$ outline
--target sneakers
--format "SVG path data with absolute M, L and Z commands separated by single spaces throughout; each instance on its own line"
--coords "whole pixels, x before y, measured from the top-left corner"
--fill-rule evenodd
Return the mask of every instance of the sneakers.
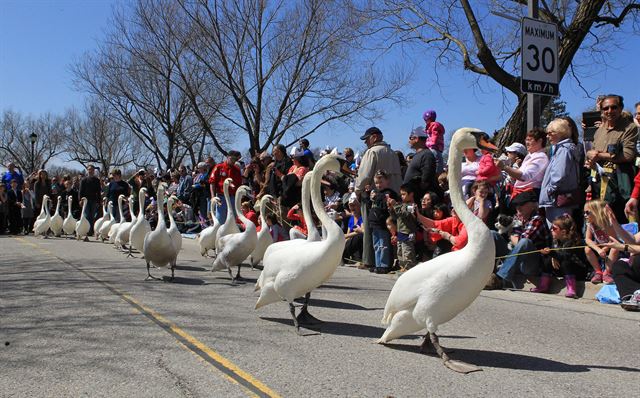
M 610 273 L 606 272 L 602 275 L 602 280 L 604 284 L 610 285 L 615 283 Z
M 391 270 L 387 267 L 376 267 L 374 272 L 377 274 L 388 274 L 390 271 Z
M 632 295 L 629 295 L 622 297 L 621 306 L 624 309 L 628 311 L 640 311 L 640 290 L 636 290 Z
M 603 281 L 603 276 L 602 272 L 596 272 L 592 278 L 591 279 L 591 283 L 596 284 L 602 283 Z

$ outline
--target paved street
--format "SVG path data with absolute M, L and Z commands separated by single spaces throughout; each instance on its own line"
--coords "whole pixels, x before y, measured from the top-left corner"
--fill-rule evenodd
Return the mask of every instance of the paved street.
M 146 271 L 141 258 L 128 259 L 107 244 L 71 240 L 0 236 L 0 396 L 17 397 L 71 396 L 216 397 L 272 396 L 295 397 L 411 397 L 503 396 L 606 397 L 637 396 L 640 365 L 638 350 L 640 314 L 586 300 L 571 300 L 556 296 L 507 291 L 483 292 L 471 307 L 440 329 L 441 343 L 452 350 L 451 357 L 481 366 L 483 371 L 463 376 L 445 368 L 438 358 L 419 354 L 420 336 L 408 336 L 385 347 L 374 342 L 385 331 L 380 321 L 386 299 L 394 281 L 394 275 L 375 275 L 349 267 L 341 267 L 327 284 L 313 293 L 311 312 L 325 322 L 319 335 L 296 336 L 285 303 L 253 310 L 257 296 L 252 287 L 260 271 L 242 268 L 248 283 L 231 287 L 227 272 L 209 273 L 211 261 L 200 257 L 194 241 L 184 240 L 175 282 L 145 281 Z M 154 269 L 155 276 L 170 275 L 167 269 Z

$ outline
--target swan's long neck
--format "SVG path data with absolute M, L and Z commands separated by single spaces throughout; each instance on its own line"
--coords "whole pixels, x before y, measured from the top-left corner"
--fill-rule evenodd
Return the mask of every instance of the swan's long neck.
M 61 196 L 58 196 L 58 200 L 57 201 L 55 214 L 59 214 L 59 212 L 61 201 Z
M 85 213 L 87 204 L 87 200 L 86 199 L 84 200 L 83 201 L 81 216 L 81 220 L 83 219 L 87 219 L 85 217 Z M 72 213 L 70 212 L 69 212 L 70 214 Z
M 46 198 L 43 200 L 43 204 L 42 204 L 44 208 L 46 217 L 50 217 L 50 213 L 48 203 L 49 200 L 50 199 Z
M 229 184 L 230 184 L 229 180 L 225 180 L 223 187 L 224 195 L 227 206 L 227 219 L 232 218 L 234 217 L 232 208 L 231 207 L 229 189 Z M 236 210 L 237 212 L 238 204 L 238 195 L 236 191 L 236 198 L 235 202 Z
M 242 203 L 242 196 L 246 189 L 238 189 L 236 192 L 236 213 L 241 222 L 244 224 L 245 232 L 251 228 L 255 229 L 256 227 L 251 220 L 245 217 L 240 206 Z
M 314 171 L 305 174 L 302 185 L 302 196 L 301 198 L 302 202 L 301 204 L 303 212 L 303 216 L 307 227 L 308 239 L 314 241 L 321 240 L 316 228 L 311 211 L 311 182 L 314 175 Z
M 450 197 L 452 205 L 461 221 L 465 226 L 468 232 L 468 242 L 474 241 L 474 231 L 480 231 L 487 228 L 481 220 L 474 215 L 467 205 L 463 198 L 460 181 L 461 167 L 462 163 L 461 158 L 463 148 L 459 148 L 460 140 L 455 134 L 451 143 L 448 161 L 449 171 L 449 181 Z
M 263 229 L 267 227 L 265 215 L 267 210 L 267 205 L 269 201 L 272 198 L 268 195 L 267 195 L 263 197 L 262 198 L 260 204 L 260 216 L 261 226 Z
M 119 196 L 118 199 L 118 207 L 120 218 L 120 222 L 122 222 L 123 216 L 123 208 L 122 204 L 124 196 Z
M 67 200 L 68 204 L 68 212 L 67 216 L 70 217 L 72 212 L 72 202 L 73 200 L 72 196 L 69 196 Z M 84 210 L 83 211 L 84 213 Z
M 144 207 L 146 190 L 147 189 L 143 188 L 139 191 L 138 195 L 139 195 L 138 201 L 139 199 L 139 207 L 138 218 L 141 219 L 144 217 Z
M 160 230 L 162 228 L 166 228 L 165 225 L 163 206 L 164 202 L 164 189 L 160 188 L 159 188 L 157 192 L 157 200 L 156 202 L 158 215 L 158 219 L 156 227 L 156 230 Z
M 172 196 L 171 195 L 168 199 L 167 204 L 167 210 L 170 223 L 170 228 L 172 228 L 177 225 L 176 224 L 174 218 L 172 214 L 173 204 L 174 204 L 174 200 Z
M 106 200 L 107 199 L 103 200 L 103 216 L 106 216 L 108 212 L 108 204 Z
M 321 223 L 327 229 L 327 241 L 329 241 L 338 234 L 343 234 L 339 226 L 329 217 L 324 208 L 324 204 L 320 195 L 321 189 L 321 180 L 324 173 L 330 168 L 331 161 L 327 162 L 319 162 L 314 168 L 311 183 L 311 200 L 313 208 Z

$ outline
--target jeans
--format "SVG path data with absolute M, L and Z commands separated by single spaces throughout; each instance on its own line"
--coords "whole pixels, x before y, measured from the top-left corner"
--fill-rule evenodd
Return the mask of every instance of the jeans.
M 537 276 L 540 272 L 542 260 L 542 256 L 538 253 L 515 256 L 506 258 L 497 273 L 498 276 L 505 280 L 512 282 L 517 273 L 523 274 L 527 276 Z M 536 250 L 536 248 L 531 240 L 526 238 L 520 239 L 513 249 L 509 253 L 506 241 L 495 231 L 491 231 L 496 245 L 496 256 L 503 256 L 509 254 L 516 254 Z
M 388 230 L 380 228 L 371 228 L 372 234 L 374 253 L 375 263 L 375 267 L 382 268 L 387 268 L 390 266 L 391 256 L 390 246 L 391 246 L 390 238 L 390 234 Z
M 216 217 L 220 223 L 220 224 L 224 224 L 226 222 L 227 210 L 227 204 L 223 195 L 216 195 L 220 200 L 221 204 L 215 206 L 215 211 Z M 235 216 L 235 196 L 231 195 L 230 198 L 231 207 Z
M 93 227 L 94 222 L 96 219 L 97 212 L 99 205 L 100 204 L 96 201 L 88 200 L 84 216 L 88 221 L 90 225 L 90 230 L 88 234 L 93 235 L 94 234 Z

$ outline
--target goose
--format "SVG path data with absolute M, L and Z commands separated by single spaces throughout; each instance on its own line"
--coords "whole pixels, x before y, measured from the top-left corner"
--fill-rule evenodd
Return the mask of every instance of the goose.
M 80 219 L 76 224 L 75 229 L 76 234 L 76 238 L 79 240 L 84 238 L 84 242 L 89 240 L 88 234 L 90 229 L 90 224 L 85 216 L 85 212 L 88 201 L 85 197 L 81 198 L 82 206 L 82 211 Z
M 216 251 L 220 251 L 219 243 L 220 239 L 225 236 L 229 234 L 239 233 L 240 231 L 238 226 L 235 221 L 236 220 L 235 216 L 233 212 L 232 204 L 230 203 L 229 186 L 233 181 L 231 178 L 227 178 L 223 184 L 223 188 L 224 196 L 227 206 L 227 214 L 226 218 L 225 223 L 220 226 L 217 232 L 216 237 Z M 236 213 L 238 210 L 236 208 Z
M 49 200 L 49 196 L 44 194 L 42 201 L 42 208 L 41 213 L 45 212 L 44 213 L 44 217 L 37 219 L 34 223 L 33 232 L 34 230 L 34 236 L 43 235 L 43 238 L 47 238 L 47 233 L 50 227 L 50 222 L 51 218 L 49 212 L 48 204 Z
M 236 211 L 240 220 L 244 224 L 245 230 L 242 232 L 226 235 L 219 239 L 217 243 L 217 254 L 212 267 L 212 272 L 226 268 L 232 279 L 232 284 L 235 284 L 236 280 L 240 278 L 240 270 L 242 261 L 246 259 L 253 251 L 257 244 L 257 236 L 256 227 L 250 220 L 245 217 L 240 208 L 242 197 L 250 193 L 250 187 L 243 185 L 238 188 L 235 198 L 235 203 Z M 231 268 L 235 266 L 239 267 L 235 277 L 233 276 Z
M 450 359 L 441 347 L 436 333 L 439 326 L 449 321 L 471 304 L 483 289 L 494 268 L 495 246 L 492 236 L 485 223 L 474 215 L 463 200 L 460 184 L 460 175 L 462 151 L 469 148 L 481 148 L 486 150 L 495 151 L 496 147 L 484 140 L 484 133 L 476 129 L 462 128 L 453 133 L 448 162 L 449 167 L 450 195 L 454 209 L 468 231 L 468 243 L 462 250 L 447 253 L 429 261 L 420 263 L 400 276 L 394 285 L 386 303 L 382 322 L 388 326 L 382 337 L 377 341 L 383 344 L 404 335 L 417 332 L 426 328 L 427 332 L 422 345 L 423 352 L 431 342 L 446 367 L 458 372 L 467 373 L 481 369 L 473 365 Z
M 215 215 L 214 206 L 221 204 L 220 199 L 216 197 L 211 199 L 210 212 L 210 216 L 211 214 L 213 224 L 209 226 L 201 231 L 198 237 L 198 241 L 200 248 L 200 252 L 203 257 L 208 257 L 208 250 L 214 249 L 215 251 L 216 236 L 219 229 L 221 225 L 219 221 Z
M 273 240 L 266 222 L 266 218 L 265 217 L 267 209 L 267 204 L 273 200 L 272 195 L 264 195 L 260 202 L 260 213 L 261 229 L 257 235 L 257 243 L 255 248 L 250 255 L 250 261 L 252 268 L 261 261 L 267 248 L 273 243 Z
M 179 253 L 182 247 L 182 236 L 178 228 L 173 215 L 173 209 L 174 203 L 179 199 L 173 195 L 168 198 L 167 205 L 167 211 L 170 223 L 168 230 L 173 242 L 176 253 L 180 254 Z
M 129 243 L 131 229 L 136 220 L 136 217 L 133 212 L 133 208 L 134 198 L 131 194 L 128 199 L 128 204 L 130 211 L 131 217 L 131 221 L 127 222 L 127 221 L 121 223 L 116 235 L 115 240 L 115 244 L 117 248 L 123 249 L 127 249 L 126 247 Z
M 57 199 L 56 210 L 54 214 L 51 218 L 50 228 L 56 237 L 60 237 L 62 233 L 63 225 L 63 219 L 60 214 L 61 196 L 58 196 Z
M 118 196 L 117 200 L 119 215 L 120 213 L 120 221 L 112 224 L 108 233 L 109 243 L 115 244 L 115 238 L 119 228 L 126 220 L 123 211 L 123 201 L 127 198 L 122 194 Z
M 135 222 L 132 226 L 130 233 L 129 252 L 128 257 L 134 257 L 131 253 L 132 249 L 139 250 L 142 254 L 145 237 L 151 230 L 150 223 L 145 219 L 144 205 L 147 188 L 142 187 L 140 190 L 138 195 L 139 205 L 139 212 Z
M 312 204 L 316 214 L 327 231 L 326 240 L 310 241 L 302 240 L 294 245 L 278 249 L 279 243 L 275 243 L 268 248 L 263 259 L 264 268 L 256 284 L 256 290 L 260 290 L 260 295 L 254 308 L 258 309 L 266 305 L 283 300 L 287 301 L 296 331 L 300 335 L 300 324 L 315 323 L 316 319 L 309 315 L 307 308 L 311 291 L 319 286 L 331 277 L 340 263 L 345 244 L 345 238 L 342 230 L 325 212 L 323 202 L 320 195 L 322 177 L 327 170 L 339 172 L 340 168 L 339 156 L 330 154 L 322 157 L 315 165 L 311 179 L 311 192 Z M 305 301 L 297 318 L 295 315 L 294 298 L 305 296 Z
M 108 210 L 107 209 L 107 200 L 105 197 L 102 201 L 103 213 L 102 211 L 103 216 L 98 219 L 94 222 L 94 227 L 93 229 L 96 240 L 100 239 L 100 229 L 104 222 L 108 222 L 110 219 L 110 214 Z
M 107 214 L 104 219 L 99 232 L 100 238 L 102 242 L 108 239 L 108 235 L 112 225 L 115 224 L 115 219 L 113 213 L 113 202 L 109 200 L 107 207 Z
M 143 252 L 146 264 L 148 276 L 145 280 L 158 279 L 150 275 L 150 265 L 152 264 L 156 267 L 171 267 L 171 281 L 174 277 L 175 265 L 177 254 L 173 241 L 166 227 L 165 223 L 163 207 L 165 189 L 164 184 L 160 184 L 157 191 L 157 201 L 158 219 L 156 227 L 153 231 L 149 232 L 145 237 L 143 245 Z
M 73 217 L 72 212 L 72 208 L 73 198 L 70 194 L 67 199 L 68 205 L 68 213 L 63 223 L 63 230 L 66 235 L 72 235 L 75 231 L 77 220 Z

